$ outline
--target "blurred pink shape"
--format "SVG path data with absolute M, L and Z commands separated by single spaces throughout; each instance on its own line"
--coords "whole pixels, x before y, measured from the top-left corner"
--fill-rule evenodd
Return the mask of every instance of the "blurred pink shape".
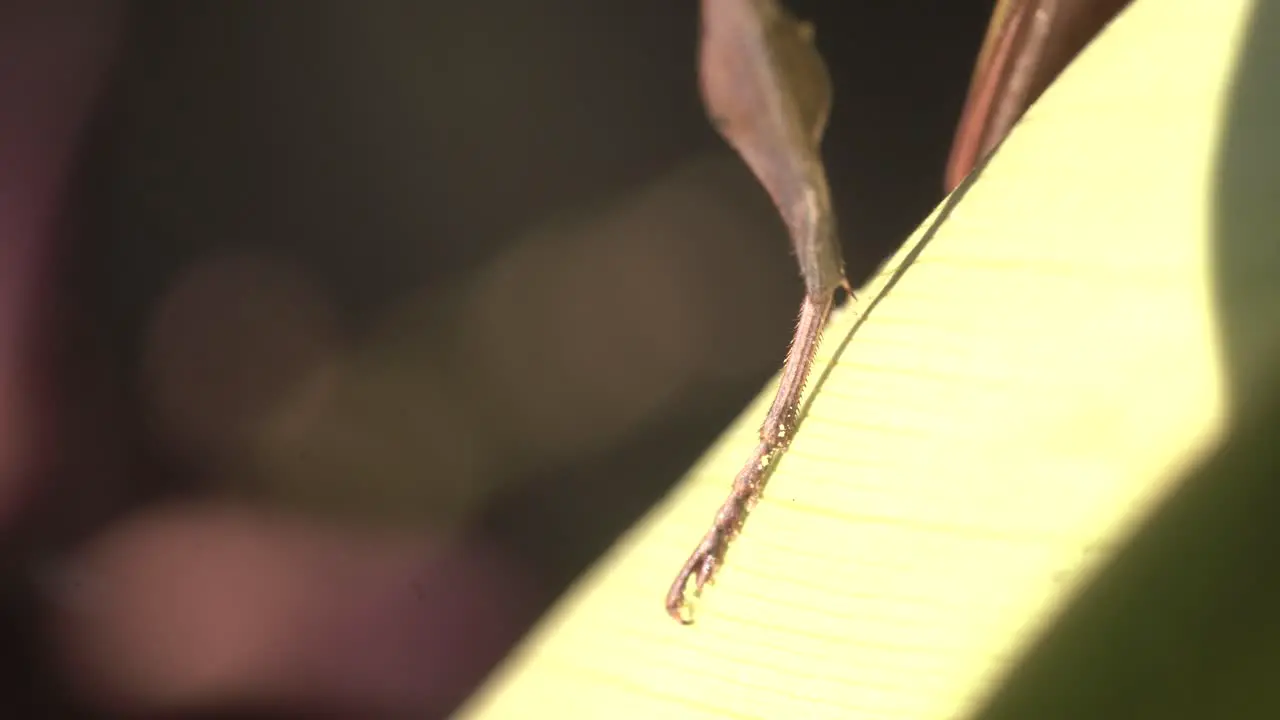
M 347 708 L 359 712 L 441 712 L 466 695 L 519 636 L 531 596 L 515 569 L 481 550 L 452 547 L 438 539 L 356 533 L 254 511 L 206 505 L 169 507 L 119 524 L 75 560 L 56 588 L 62 610 L 57 630 L 73 680 L 98 704 L 128 711 L 176 711 L 240 704 L 297 709 Z

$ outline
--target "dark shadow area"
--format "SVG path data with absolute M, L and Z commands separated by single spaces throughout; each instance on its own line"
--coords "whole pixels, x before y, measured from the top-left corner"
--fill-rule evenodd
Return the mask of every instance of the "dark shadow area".
M 1274 680 L 1280 665 L 1280 578 L 1274 563 L 1280 552 L 1280 482 L 1280 393 L 1260 379 L 1274 376 L 1275 332 L 1280 320 L 1274 287 L 1280 275 L 1280 249 L 1274 193 L 1280 178 L 1280 100 L 1273 73 L 1280 64 L 1280 7 L 1257 2 L 1230 96 L 1218 165 L 1214 215 L 1214 278 L 1222 351 L 1229 377 L 1231 434 L 1221 448 L 1194 472 L 1016 668 L 980 716 L 983 720 L 1077 718 L 1268 718 L 1280 716 L 1280 687 Z

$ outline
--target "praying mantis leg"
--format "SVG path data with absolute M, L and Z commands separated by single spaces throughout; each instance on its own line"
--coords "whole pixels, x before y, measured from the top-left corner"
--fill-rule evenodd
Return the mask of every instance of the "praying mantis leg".
M 758 499 L 772 464 L 785 450 L 795 432 L 804 386 L 838 288 L 851 290 L 845 277 L 828 185 L 818 149 L 830 110 L 832 92 L 828 72 L 814 45 L 812 27 L 791 17 L 775 0 L 702 0 L 702 32 L 700 52 L 700 83 L 704 104 L 717 130 L 741 156 L 765 188 L 785 221 L 804 281 L 805 295 L 776 396 L 760 430 L 758 446 L 737 476 L 712 525 L 677 576 L 665 600 L 668 613 L 687 625 L 686 586 L 693 579 L 696 594 L 711 580 L 724 557 L 729 541 L 739 532 L 752 504 Z
M 681 569 L 666 596 L 667 613 L 684 624 L 692 622 L 687 603 L 689 581 L 698 595 L 723 563 L 730 540 L 739 533 L 772 468 L 795 435 L 803 390 L 838 288 L 853 294 L 845 275 L 820 145 L 830 110 L 832 90 L 828 72 L 814 44 L 812 25 L 796 20 L 775 0 L 701 0 L 702 28 L 699 63 L 700 87 L 705 108 L 719 133 L 737 151 L 767 191 L 786 224 L 806 290 L 776 395 L 759 432 L 759 441 L 705 535 Z M 985 39 L 945 173 L 945 190 L 950 191 L 1002 141 L 1023 113 L 1082 48 L 1127 4 L 1129 0 L 999 0 Z

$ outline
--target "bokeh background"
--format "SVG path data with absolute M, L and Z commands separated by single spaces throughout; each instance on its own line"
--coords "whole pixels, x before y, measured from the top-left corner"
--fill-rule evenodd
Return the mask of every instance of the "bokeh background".
M 583 570 L 670 487 L 780 365 L 802 289 L 783 228 L 762 190 L 705 121 L 696 90 L 697 3 L 692 0 L 376 1 L 25 2 L 0 4 L 0 169 L 9 157 L 8 223 L 21 216 L 21 192 L 48 185 L 56 210 L 24 246 L 11 226 L 0 274 L 8 314 L 29 318 L 5 350 L 23 358 L 0 441 L 0 717 L 184 717 L 437 716 L 447 713 Z M 863 280 L 940 199 L 943 166 L 992 1 L 791 1 L 795 14 L 813 20 L 835 84 L 835 107 L 824 146 L 851 278 Z M 41 141 L 65 149 L 65 181 L 38 182 L 22 162 Z

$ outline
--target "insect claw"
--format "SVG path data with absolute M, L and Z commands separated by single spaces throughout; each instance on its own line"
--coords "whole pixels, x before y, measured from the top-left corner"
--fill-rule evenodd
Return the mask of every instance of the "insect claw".
M 696 579 L 695 588 L 695 595 L 700 595 L 704 587 L 712 582 L 714 578 L 714 574 L 718 564 L 715 551 L 707 551 L 700 564 Z

